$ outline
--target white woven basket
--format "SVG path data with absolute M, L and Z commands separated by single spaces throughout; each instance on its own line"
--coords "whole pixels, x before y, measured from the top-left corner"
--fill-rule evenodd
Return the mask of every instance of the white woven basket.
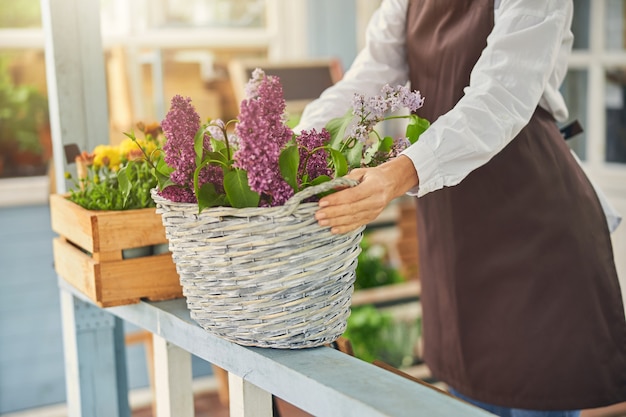
M 344 331 L 349 314 L 357 261 L 363 228 L 347 234 L 334 235 L 317 224 L 314 214 L 318 207 L 317 203 L 301 203 L 312 196 L 339 186 L 354 186 L 356 182 L 345 177 L 300 191 L 283 206 L 266 208 L 241 208 L 219 207 L 206 209 L 199 213 L 197 204 L 175 203 L 165 199 L 152 190 L 152 196 L 162 217 L 170 247 L 192 318 L 203 328 L 228 340 L 242 345 L 278 348 L 306 348 L 334 342 Z

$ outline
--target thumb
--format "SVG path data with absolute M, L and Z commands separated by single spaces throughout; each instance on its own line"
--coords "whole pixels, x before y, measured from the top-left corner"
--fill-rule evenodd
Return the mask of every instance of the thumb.
M 352 170 L 345 176 L 348 178 L 361 182 L 363 179 L 367 171 L 367 169 L 363 168 L 356 168 Z

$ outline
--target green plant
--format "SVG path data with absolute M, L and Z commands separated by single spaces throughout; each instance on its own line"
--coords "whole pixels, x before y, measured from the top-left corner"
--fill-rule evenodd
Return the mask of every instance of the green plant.
M 48 124 L 48 99 L 34 87 L 29 85 L 15 85 L 7 69 L 7 62 L 5 58 L 0 57 L 0 144 L 4 151 L 28 151 L 40 155 L 43 151 L 40 139 L 41 129 Z
M 140 123 L 139 128 L 144 134 L 144 139 L 137 139 L 133 133 L 127 134 L 128 138 L 118 146 L 101 145 L 95 148 L 93 153 L 83 153 L 76 163 L 84 167 L 84 173 L 80 174 L 78 179 L 74 179 L 68 172 L 65 177 L 74 181 L 74 187 L 70 190 L 69 199 L 82 207 L 92 210 L 122 210 L 146 208 L 156 206 L 150 195 L 150 190 L 156 187 L 157 183 L 151 163 L 156 160 L 159 152 L 157 148 L 161 145 L 161 131 L 158 125 L 146 126 Z
M 393 348 L 393 346 L 388 339 L 384 337 L 385 332 L 393 326 L 393 318 L 391 314 L 382 311 L 371 305 L 364 305 L 353 308 L 347 323 L 347 328 L 343 336 L 351 341 L 355 357 L 370 362 L 381 358 L 381 354 Z
M 100 168 L 89 167 L 87 177 L 74 182 L 75 188 L 70 190 L 69 200 L 87 209 L 94 210 L 124 210 L 154 207 L 154 203 L 150 195 L 150 189 L 156 187 L 156 181 L 152 173 L 152 168 L 144 162 L 130 162 L 118 171 L 114 171 L 105 166 Z M 66 174 L 67 178 L 72 179 L 70 175 Z
M 419 323 L 397 321 L 391 313 L 372 305 L 364 305 L 353 308 L 347 323 L 347 329 L 343 336 L 350 340 L 356 357 L 369 362 L 378 359 L 397 367 L 406 364 L 412 360 L 411 353 L 413 345 L 417 336 L 420 332 Z M 365 289 L 400 283 L 405 281 L 404 277 L 392 266 L 388 264 L 386 248 L 380 244 L 372 244 L 366 234 L 361 241 L 361 252 L 358 258 L 356 273 L 355 289 Z
M 370 244 L 367 234 L 361 240 L 361 252 L 358 257 L 358 263 L 356 269 L 356 273 L 355 290 L 363 289 L 398 283 L 404 282 L 405 278 L 400 274 L 398 270 L 387 263 L 385 259 L 387 254 L 387 250 L 382 244 Z
M 364 305 L 353 308 L 347 323 L 347 329 L 342 336 L 351 341 L 355 357 L 368 362 L 380 360 L 395 367 L 408 366 L 415 362 L 414 351 L 415 346 L 421 334 L 421 317 L 413 320 L 397 320 L 391 312 L 373 305 Z

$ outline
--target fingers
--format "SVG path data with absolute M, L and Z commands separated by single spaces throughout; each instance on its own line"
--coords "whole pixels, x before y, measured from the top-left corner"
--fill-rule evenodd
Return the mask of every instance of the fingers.
M 325 197 L 319 203 L 320 208 L 315 215 L 319 225 L 323 227 L 331 227 L 331 233 L 344 233 L 352 231 L 376 219 L 390 200 L 382 188 L 382 184 L 375 175 L 367 176 L 371 173 L 367 169 L 354 170 L 349 176 L 362 182 L 353 188 L 348 188 Z
M 375 220 L 392 199 L 401 195 L 419 184 L 419 178 L 411 160 L 403 155 L 374 168 L 362 168 L 351 171 L 347 177 L 360 181 L 357 186 L 344 189 L 321 199 L 319 203 L 319 208 L 315 216 L 320 226 L 325 227 L 330 227 L 332 233 L 346 233 Z

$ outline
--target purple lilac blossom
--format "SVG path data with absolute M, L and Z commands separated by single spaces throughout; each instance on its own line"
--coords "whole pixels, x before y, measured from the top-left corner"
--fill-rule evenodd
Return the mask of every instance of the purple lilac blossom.
M 165 162 L 175 170 L 170 174 L 170 178 L 178 187 L 172 186 L 176 189 L 167 191 L 169 187 L 161 191 L 161 195 L 173 201 L 182 202 L 197 202 L 193 192 L 193 177 L 196 166 L 195 165 L 194 137 L 200 126 L 200 118 L 192 104 L 190 98 L 185 98 L 176 94 L 172 99 L 170 109 L 161 124 L 166 140 L 163 146 Z M 223 190 L 223 174 L 221 168 L 213 166 L 207 166 L 199 174 L 199 186 L 207 182 L 215 183 L 217 191 Z M 204 143 L 204 150 L 211 150 L 209 136 L 205 134 Z
M 299 149 L 300 159 L 300 165 L 298 170 L 300 179 L 306 172 L 310 181 L 322 175 L 331 176 L 332 172 L 328 164 L 328 152 L 324 149 L 315 149 L 321 147 L 330 141 L 330 134 L 324 127 L 319 133 L 314 129 L 309 131 L 303 130 L 296 140 Z
M 194 203 L 197 201 L 192 189 L 179 187 L 181 186 L 172 185 L 163 189 L 159 193 L 162 197 L 168 200 L 175 202 Z
M 235 131 L 238 138 L 238 149 L 234 156 L 235 166 L 247 171 L 249 185 L 252 190 L 270 198 L 269 205 L 276 206 L 284 204 L 293 194 L 293 189 L 285 182 L 280 173 L 278 161 L 280 152 L 293 135 L 292 130 L 284 124 L 285 101 L 282 87 L 278 78 L 274 76 L 266 76 L 261 70 L 255 71 L 256 75 L 248 84 L 255 84 L 256 95 L 242 101 L 239 118 Z M 262 76 L 264 77 L 257 83 L 256 77 Z

